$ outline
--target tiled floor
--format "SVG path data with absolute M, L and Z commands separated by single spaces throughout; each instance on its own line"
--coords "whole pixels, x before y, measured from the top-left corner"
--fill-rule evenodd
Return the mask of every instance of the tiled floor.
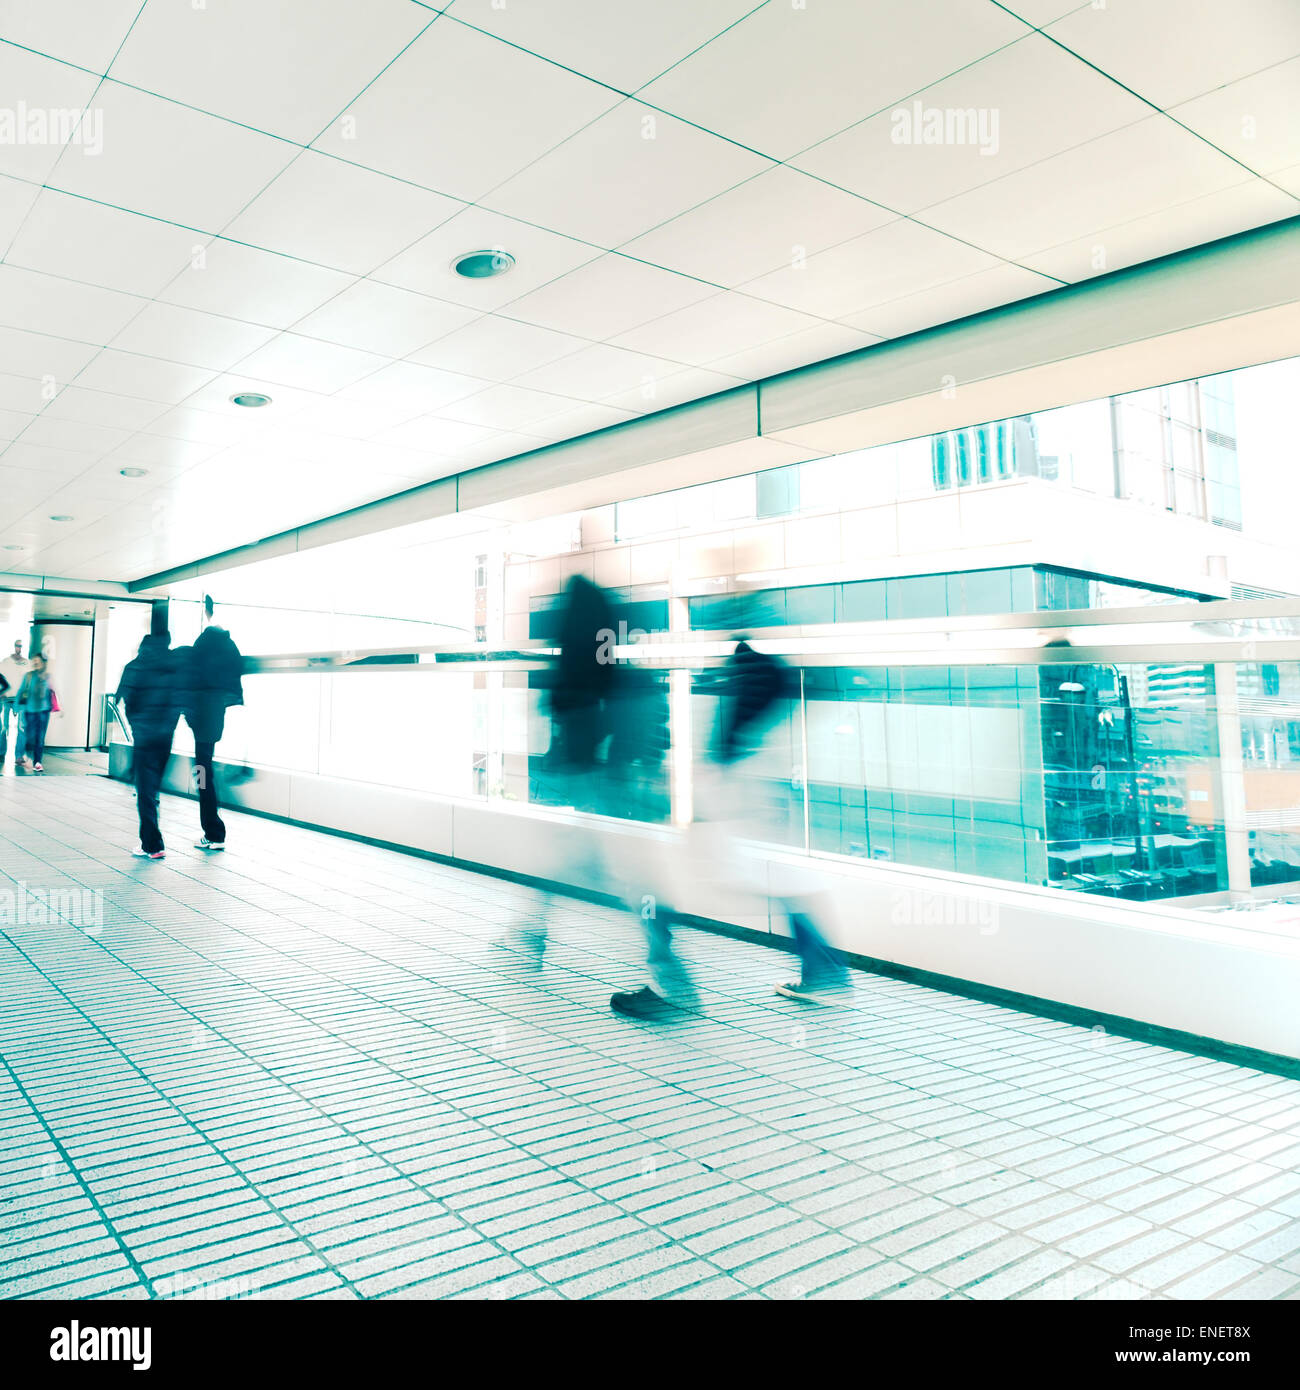
M 192 849 L 194 806 L 168 798 L 163 821 L 173 846 L 165 863 L 131 861 L 135 811 L 127 788 L 88 775 L 0 781 L 0 895 L 25 887 L 29 906 L 60 887 L 103 891 L 103 921 L 8 922 L 0 941 L 0 1296 L 67 1296 L 884 1298 L 1297 1297 L 1300 1274 L 1300 1084 L 888 980 L 862 976 L 852 1009 L 815 1013 L 770 992 L 790 958 L 700 933 L 685 934 L 704 992 L 704 1013 L 669 1028 L 620 1021 L 606 1007 L 611 989 L 638 983 L 639 936 L 630 918 L 577 903 L 556 912 L 553 948 L 540 974 L 488 943 L 531 893 L 511 884 L 292 827 L 233 815 L 229 853 L 209 859 Z

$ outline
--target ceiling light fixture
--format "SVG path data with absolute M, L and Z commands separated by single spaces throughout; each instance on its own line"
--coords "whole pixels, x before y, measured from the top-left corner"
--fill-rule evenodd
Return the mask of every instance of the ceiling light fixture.
M 76 519 L 74 516 L 62 514 L 51 515 L 49 519 L 54 522 L 70 522 Z
M 455 273 L 465 278 L 477 279 L 494 277 L 508 272 L 516 264 L 514 256 L 499 248 L 469 252 L 457 258 L 452 264 L 452 268 Z
M 230 397 L 231 402 L 238 406 L 249 408 L 259 408 L 272 404 L 272 398 L 264 394 L 253 392 L 247 393 L 238 393 Z
M 121 476 L 129 478 L 136 478 L 146 476 L 149 470 L 138 467 L 126 467 L 119 470 Z
M 5 544 L 4 549 L 8 551 L 21 551 L 25 548 L 18 544 Z

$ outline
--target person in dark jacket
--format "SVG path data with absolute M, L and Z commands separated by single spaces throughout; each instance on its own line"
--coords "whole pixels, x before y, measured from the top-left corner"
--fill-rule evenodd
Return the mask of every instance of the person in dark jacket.
M 192 732 L 195 746 L 194 774 L 198 793 L 202 838 L 195 847 L 210 852 L 225 850 L 226 827 L 220 816 L 214 767 L 215 747 L 223 736 L 226 711 L 231 706 L 243 704 L 242 684 L 243 658 L 226 629 L 213 622 L 213 600 L 205 595 L 204 606 L 206 624 L 187 654 L 188 671 L 184 699 L 184 717 Z
M 143 638 L 137 656 L 124 668 L 116 696 L 130 725 L 133 744 L 133 771 L 139 814 L 140 848 L 131 852 L 137 857 L 161 860 L 166 851 L 159 825 L 159 794 L 180 712 L 181 697 L 177 656 L 170 649 L 169 633 L 154 632 Z

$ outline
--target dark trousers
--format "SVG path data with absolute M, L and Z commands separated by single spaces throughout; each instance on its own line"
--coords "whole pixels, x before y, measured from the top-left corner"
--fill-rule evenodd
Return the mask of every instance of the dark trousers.
M 218 813 L 218 800 L 214 767 L 215 742 L 195 739 L 195 776 L 198 794 L 201 826 L 204 835 L 210 842 L 223 843 L 226 837 L 226 828 Z
M 134 743 L 133 768 L 138 806 L 141 846 L 148 854 L 164 850 L 164 843 L 159 826 L 159 792 L 171 750 L 171 734 L 165 737 L 139 739 Z
M 806 914 L 793 909 L 789 915 L 791 930 L 801 963 L 801 981 L 805 984 L 833 984 L 842 982 L 848 978 L 848 972 L 841 958 Z
M 23 723 L 25 746 L 22 750 L 23 754 L 34 764 L 42 763 L 46 733 L 51 714 L 50 710 L 40 711 L 29 710 L 25 713 Z

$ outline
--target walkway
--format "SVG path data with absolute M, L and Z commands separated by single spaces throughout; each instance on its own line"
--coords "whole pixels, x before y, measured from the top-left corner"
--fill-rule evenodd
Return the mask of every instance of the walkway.
M 130 791 L 97 776 L 5 779 L 0 784 L 0 914 L 26 885 L 28 917 L 0 931 L 0 1296 L 524 1297 L 841 1298 L 1297 1297 L 1300 1282 L 1300 1084 L 885 979 L 862 976 L 853 1009 L 816 1013 L 771 993 L 791 958 L 701 933 L 685 934 L 705 992 L 705 1013 L 666 1029 L 617 1019 L 605 1005 L 611 990 L 639 983 L 636 925 L 607 910 L 574 902 L 556 913 L 553 951 L 539 974 L 489 943 L 531 891 L 508 883 L 294 827 L 232 815 L 230 852 L 210 859 L 193 850 L 194 806 L 168 797 L 163 822 L 173 846 L 165 863 L 131 861 L 135 814 Z M 38 920 L 53 889 L 91 890 L 53 903 L 74 922 Z

